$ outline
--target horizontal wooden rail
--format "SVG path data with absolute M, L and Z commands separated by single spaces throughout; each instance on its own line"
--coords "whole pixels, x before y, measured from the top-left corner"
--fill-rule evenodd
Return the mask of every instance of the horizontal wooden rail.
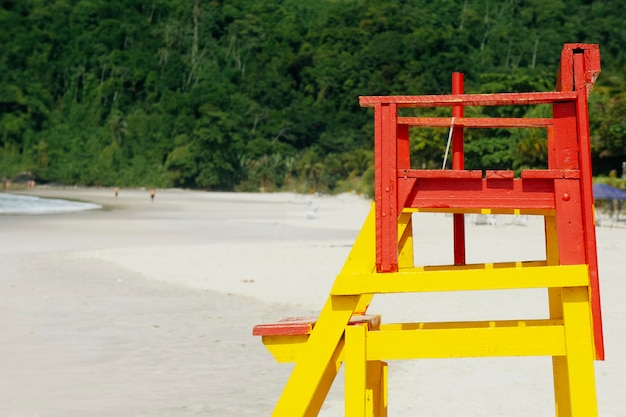
M 483 356 L 487 347 L 497 354 L 489 356 L 517 355 L 515 356 L 527 355 L 547 356 L 563 354 L 563 320 L 535 319 L 533 320 L 500 320 L 460 322 L 385 323 L 376 328 L 368 328 L 368 359 L 396 359 L 458 357 L 461 349 L 465 349 L 465 354 L 476 357 Z M 262 336 L 263 344 L 279 363 L 295 362 L 309 339 L 309 334 L 295 335 L 276 335 Z M 437 345 L 436 349 L 428 349 L 427 344 L 433 342 L 433 338 L 455 339 L 454 344 L 447 344 L 447 349 Z M 344 359 L 344 342 L 341 340 L 333 361 L 338 369 Z M 411 347 L 411 353 L 396 351 L 404 347 L 392 345 L 401 339 L 408 343 L 405 347 Z M 533 336 L 533 341 L 522 346 L 520 342 L 524 336 Z M 519 334 L 529 328 L 531 333 Z M 410 334 L 417 334 L 417 340 Z M 391 342 L 392 346 L 382 346 Z M 516 338 L 516 346 L 512 343 Z
M 578 96 L 578 92 L 532 92 L 530 93 L 508 93 L 486 94 L 466 94 L 444 95 L 395 96 L 359 96 L 359 102 L 362 107 L 373 107 L 377 104 L 395 104 L 399 107 L 436 107 L 465 106 L 493 106 L 516 105 L 528 105 L 547 104 L 561 102 L 574 102 Z
M 436 358 L 488 357 L 501 356 L 560 356 L 565 355 L 565 339 L 564 328 L 562 324 L 509 327 L 473 327 L 420 330 L 399 330 L 367 332 L 366 345 L 367 360 L 392 360 Z
M 510 170 L 485 170 L 484 175 L 482 170 L 427 170 L 399 169 L 397 176 L 400 178 L 409 178 L 450 179 L 454 178 L 459 179 L 478 179 L 482 178 L 493 179 L 497 178 L 504 179 L 510 179 L 514 178 L 514 171 Z M 522 170 L 520 177 L 523 179 L 580 179 L 580 170 L 567 170 L 549 169 L 547 170 Z
M 553 125 L 553 118 L 463 118 L 437 117 L 398 117 L 398 124 L 420 127 L 439 127 L 448 128 L 453 127 L 476 128 L 544 128 Z
M 441 179 L 445 178 L 450 179 L 480 179 L 483 177 L 482 170 L 422 170 L 402 169 L 398 171 L 398 177 L 417 178 L 437 178 Z
M 465 329 L 473 329 L 484 328 L 489 329 L 500 328 L 523 327 L 554 326 L 559 326 L 563 325 L 563 319 L 528 319 L 524 320 L 500 320 L 478 321 L 434 322 L 416 322 L 386 323 L 380 325 L 379 330 L 383 331 L 420 330 Z
M 539 266 L 511 268 L 509 263 L 507 267 L 500 267 L 496 264 L 485 264 L 459 268 L 453 266 L 443 269 L 423 267 L 402 269 L 398 273 L 388 274 L 381 273 L 361 274 L 339 274 L 331 291 L 332 295 L 373 294 L 418 292 L 434 292 L 517 289 L 589 286 L 588 265 Z
M 314 327 L 317 321 L 317 317 L 289 317 L 281 319 L 279 322 L 259 324 L 253 327 L 253 336 L 273 336 L 277 335 L 286 336 L 293 336 L 310 334 Z M 380 315 L 353 315 L 349 322 L 349 325 L 354 325 L 367 324 L 370 329 L 377 328 L 380 323 Z
M 408 171 L 405 175 L 397 179 L 399 196 L 407 196 L 399 204 L 404 208 L 461 208 L 526 209 L 549 210 L 555 209 L 554 178 L 520 178 L 505 177 L 502 173 L 498 175 L 493 174 L 488 178 L 422 177 L 416 172 L 417 177 L 412 176 L 413 172 Z

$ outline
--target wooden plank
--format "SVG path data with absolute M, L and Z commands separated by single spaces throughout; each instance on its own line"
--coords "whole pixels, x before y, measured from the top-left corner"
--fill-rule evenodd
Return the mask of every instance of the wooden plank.
M 564 322 L 567 330 L 565 334 L 567 371 L 569 394 L 573 416 L 598 417 L 594 364 L 594 344 L 592 332 L 592 324 L 590 320 L 588 290 L 584 288 L 563 288 L 562 294 L 563 300 L 563 310 Z
M 392 323 L 381 324 L 378 330 L 385 332 L 394 331 L 408 331 L 468 329 L 482 329 L 505 328 L 549 326 L 563 326 L 563 319 L 532 319 L 530 320 L 504 320 L 453 322 L 422 322 Z M 278 363 L 282 363 L 295 362 L 307 341 L 309 335 L 302 335 L 298 336 L 263 336 L 263 342 L 266 347 L 272 354 Z M 339 355 L 332 362 L 338 369 L 345 356 L 340 347 Z M 372 330 L 368 329 L 370 335 Z
M 567 170 L 576 170 L 580 169 L 579 162 L 579 149 L 576 114 L 576 102 L 569 102 L 567 103 L 556 103 L 553 105 L 554 123 L 554 134 L 555 156 L 556 166 L 551 168 Z
M 572 170 L 566 169 L 562 170 L 554 169 L 549 169 L 547 170 L 522 170 L 521 174 L 521 178 L 526 179 L 538 179 L 542 178 L 547 179 L 580 179 L 580 171 L 576 170 Z
M 447 178 L 470 179 L 478 179 L 482 178 L 482 170 L 424 170 L 404 169 L 400 169 L 398 172 L 398 177 L 417 178 Z
M 398 209 L 397 168 L 398 159 L 397 138 L 398 134 L 397 117 L 397 107 L 395 103 L 378 103 L 375 109 L 375 188 L 376 214 L 376 265 L 379 272 L 395 272 L 398 268 L 398 243 L 397 218 L 399 213 Z
M 380 331 L 418 330 L 462 329 L 494 328 L 517 327 L 563 326 L 563 319 L 529 319 L 527 320 L 500 320 L 478 321 L 437 322 L 417 322 L 387 323 L 380 326 Z
M 490 208 L 458 208 L 405 208 L 403 212 L 416 213 L 435 213 L 456 214 L 454 213 L 463 214 L 491 214 L 514 215 L 520 215 L 555 216 L 555 209 L 530 209 L 508 208 L 500 208 L 496 209 Z
M 461 214 L 453 214 L 453 233 L 454 255 L 454 263 L 457 265 L 462 265 L 466 263 L 465 230 L 465 216 Z M 452 170 L 464 170 L 464 127 L 456 126 L 451 130 L 452 146 Z M 464 77 L 462 73 L 454 72 L 452 75 L 452 94 L 464 94 Z M 464 107 L 459 105 L 452 106 L 452 114 L 453 120 L 464 117 Z
M 435 127 L 448 128 L 452 126 L 456 127 L 473 128 L 545 128 L 553 124 L 553 118 L 467 118 L 463 117 L 455 118 L 453 123 L 451 118 L 447 117 L 398 117 L 398 125 L 404 125 L 420 127 Z
M 404 169 L 398 169 L 398 177 L 419 178 L 459 178 L 474 179 L 483 177 L 481 170 L 426 170 Z M 547 169 L 543 170 L 535 169 L 530 170 L 522 170 L 519 178 L 526 179 L 580 179 L 580 171 L 573 169 Z M 507 170 L 502 171 L 494 170 L 488 170 L 487 169 L 485 177 L 495 178 L 497 175 L 487 173 L 502 172 L 511 172 L 508 176 L 500 178 L 512 178 L 513 171 Z
M 367 368 L 366 343 L 368 331 L 363 326 L 357 326 L 345 329 L 345 345 L 344 352 L 345 374 L 345 416 L 366 416 L 366 406 Z
M 367 294 L 462 291 L 565 287 L 587 286 L 589 282 L 587 265 L 578 265 L 504 268 L 494 267 L 494 264 L 486 264 L 479 268 L 472 269 L 452 267 L 445 269 L 429 268 L 425 267 L 402 270 L 387 277 L 383 274 L 369 274 L 339 275 L 331 291 L 333 295 Z
M 259 324 L 253 327 L 253 336 L 275 336 L 279 335 L 284 336 L 305 335 L 311 333 L 317 321 L 317 317 L 286 317 L 274 323 Z M 380 325 L 381 318 L 380 315 L 353 315 L 348 324 L 349 325 L 366 324 L 370 330 L 376 328 Z
M 367 360 L 394 360 L 436 358 L 493 357 L 500 356 L 557 356 L 565 354 L 565 345 L 564 328 L 561 324 L 551 326 L 513 327 L 498 327 L 396 331 L 383 331 L 369 332 L 367 338 Z
M 281 335 L 285 336 L 304 335 L 310 334 L 310 333 L 318 317 L 287 317 L 289 318 L 284 318 L 275 323 L 260 324 L 253 327 L 253 336 L 270 336 Z
M 405 202 L 405 207 L 410 208 L 479 209 L 483 208 L 500 209 L 527 209 L 550 210 L 555 208 L 554 185 L 554 180 L 541 178 L 535 179 L 499 179 L 495 178 L 487 179 L 437 178 L 408 178 L 399 178 L 398 183 L 400 195 L 406 195 Z
M 428 95 L 406 96 L 359 96 L 359 102 L 362 107 L 373 107 L 377 104 L 395 104 L 399 107 L 449 107 L 454 105 L 473 106 L 493 106 L 516 105 L 531 105 L 562 102 L 572 102 L 576 100 L 577 94 L 574 92 L 564 92 L 547 92 L 513 93 L 477 94 Z
M 485 177 L 487 179 L 513 179 L 514 177 L 514 172 L 511 170 L 486 170 Z
M 587 49 L 583 57 L 581 53 L 574 53 L 574 73 L 576 88 L 579 94 L 580 99 L 577 103 L 577 125 L 581 179 L 580 183 L 581 193 L 582 218 L 585 242 L 586 259 L 589 266 L 591 294 L 591 305 L 596 356 L 601 361 L 604 357 L 604 347 L 601 312 L 597 254 L 595 230 L 593 200 L 593 192 L 589 124 L 588 113 L 587 94 L 593 85 L 593 81 L 588 80 L 589 73 L 595 70 L 600 71 L 599 52 L 597 57 L 591 58 L 591 62 L 584 59 L 587 55 Z M 587 88 L 582 88 L 584 83 Z

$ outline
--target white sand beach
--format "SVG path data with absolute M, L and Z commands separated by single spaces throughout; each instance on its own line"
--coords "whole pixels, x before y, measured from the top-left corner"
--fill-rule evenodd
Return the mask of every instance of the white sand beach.
M 0 415 L 10 417 L 166 417 L 209 416 L 214 417 L 270 416 L 292 367 L 275 363 L 258 338 L 252 336 L 252 326 L 287 316 L 317 315 L 369 209 L 371 202 L 355 195 L 307 196 L 287 193 L 269 194 L 211 193 L 158 189 L 153 203 L 148 190 L 120 190 L 117 200 L 112 189 L 37 188 L 26 194 L 94 202 L 105 208 L 64 214 L 26 215 L 0 215 L 0 255 L 2 259 L 0 314 L 4 319 L 0 336 Z M 554 416 L 550 358 L 501 358 L 391 362 L 389 369 L 389 417 Z M 600 417 L 626 416 L 626 359 L 622 355 L 626 342 L 626 262 L 626 229 L 597 227 L 598 248 L 606 353 L 606 361 L 595 363 Z M 369 311 L 383 315 L 383 321 L 410 321 L 539 318 L 547 315 L 545 291 L 530 291 L 377 296 Z M 529 218 L 527 224 L 515 224 L 512 217 L 499 217 L 495 225 L 467 223 L 468 258 L 469 262 L 543 259 L 543 225 L 540 218 Z M 416 258 L 420 264 L 449 263 L 452 257 L 451 218 L 441 214 L 415 215 L 416 243 Z M 320 415 L 343 416 L 342 378 L 340 374 Z

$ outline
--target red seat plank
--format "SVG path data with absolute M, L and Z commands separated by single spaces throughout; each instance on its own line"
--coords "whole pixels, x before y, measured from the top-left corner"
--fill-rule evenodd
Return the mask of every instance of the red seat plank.
M 317 317 L 288 317 L 282 319 L 275 323 L 260 324 L 253 327 L 253 336 L 293 336 L 310 334 L 317 320 Z M 369 329 L 374 329 L 380 325 L 380 315 L 356 315 L 351 318 L 348 325 L 367 324 Z

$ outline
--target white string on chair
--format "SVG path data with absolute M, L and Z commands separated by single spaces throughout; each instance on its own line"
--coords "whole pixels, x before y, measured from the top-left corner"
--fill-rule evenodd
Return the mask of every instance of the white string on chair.
M 442 167 L 441 169 L 443 170 L 445 169 L 448 155 L 451 142 L 452 135 L 454 127 L 454 123 L 455 117 L 452 117 L 451 122 L 451 124 L 448 137 L 447 142 L 446 150 L 444 156 Z

